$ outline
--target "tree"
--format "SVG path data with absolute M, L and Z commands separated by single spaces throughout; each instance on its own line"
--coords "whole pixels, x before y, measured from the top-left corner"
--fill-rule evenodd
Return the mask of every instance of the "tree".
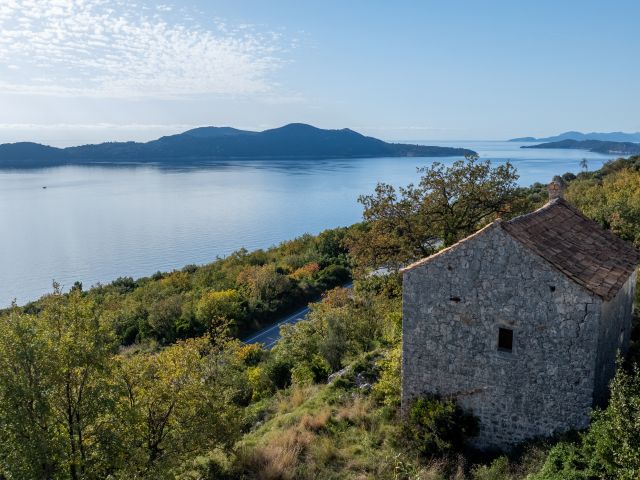
M 206 325 L 212 340 L 217 340 L 220 336 L 224 336 L 228 333 L 230 322 L 237 318 L 241 315 L 241 298 L 239 293 L 235 290 L 230 289 L 222 291 L 210 291 L 203 294 L 197 304 L 196 311 L 196 315 L 199 321 Z
M 238 282 L 246 286 L 251 300 L 255 303 L 262 303 L 267 309 L 272 311 L 276 310 L 285 294 L 291 290 L 293 285 L 288 276 L 281 274 L 273 263 L 260 266 L 253 266 L 245 268 L 238 276 Z
M 170 471 L 184 460 L 217 446 L 230 444 L 240 432 L 239 421 L 240 415 L 231 398 L 235 390 L 227 388 L 219 362 L 223 367 L 231 361 L 219 357 L 227 355 L 224 351 L 214 352 L 207 337 L 178 342 L 155 353 L 146 353 L 124 356 L 119 359 L 118 375 L 127 392 L 120 400 L 119 415 L 126 430 L 121 439 L 127 445 L 128 458 L 125 467 L 131 478 L 173 478 Z
M 588 162 L 586 158 L 583 158 L 580 162 L 580 168 L 585 172 L 589 171 L 588 170 Z
M 42 300 L 42 310 L 37 317 L 20 313 L 17 309 L 2 319 L 0 338 L 0 423 L 3 431 L 0 455 L 12 477 L 20 477 L 23 472 L 26 478 L 51 478 L 63 475 L 74 480 L 85 477 L 86 472 L 98 472 L 103 459 L 100 438 L 104 438 L 104 426 L 100 419 L 110 411 L 114 394 L 109 380 L 110 360 L 115 351 L 116 344 L 111 325 L 100 315 L 95 303 L 85 297 L 78 289 L 64 296 L 56 285 L 53 293 Z
M 623 168 L 607 175 L 602 180 L 594 179 L 582 179 L 571 182 L 566 195 L 568 200 L 577 207 L 586 215 L 625 240 L 633 242 L 636 246 L 640 246 L 640 172 L 630 168 Z
M 350 250 L 359 267 L 370 268 L 384 267 L 396 270 L 408 262 L 429 255 L 442 243 L 447 246 L 472 233 L 495 216 L 508 213 L 510 204 L 517 195 L 516 181 L 518 177 L 514 167 L 509 163 L 492 168 L 490 161 L 480 161 L 477 156 L 469 156 L 464 160 L 456 161 L 449 167 L 437 162 L 430 166 L 418 169 L 421 178 L 417 186 L 412 184 L 397 189 L 387 184 L 378 184 L 373 195 L 362 195 L 358 200 L 364 207 L 363 217 L 366 223 L 351 241 Z

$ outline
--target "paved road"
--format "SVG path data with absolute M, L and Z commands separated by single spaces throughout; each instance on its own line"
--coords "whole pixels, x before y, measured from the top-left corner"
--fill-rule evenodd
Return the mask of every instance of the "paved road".
M 244 343 L 251 344 L 262 343 L 266 349 L 270 349 L 275 345 L 280 338 L 280 326 L 287 324 L 293 324 L 305 318 L 310 309 L 308 305 L 285 318 L 280 320 L 268 327 L 243 340 Z M 351 288 L 354 284 L 351 282 L 344 285 L 343 288 Z
M 242 341 L 247 344 L 262 343 L 266 349 L 271 349 L 280 338 L 280 326 L 287 324 L 292 324 L 304 319 L 310 310 L 309 307 L 305 307 L 289 316 L 262 330 L 250 337 Z

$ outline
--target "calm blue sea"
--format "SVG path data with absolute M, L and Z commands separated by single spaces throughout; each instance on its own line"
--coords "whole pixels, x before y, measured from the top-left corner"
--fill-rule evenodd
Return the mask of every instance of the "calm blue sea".
M 213 163 L 205 168 L 167 169 L 150 166 L 114 167 L 80 167 L 72 166 L 23 171 L 0 171 L 0 307 L 8 306 L 14 298 L 21 304 L 50 291 L 54 279 L 68 289 L 77 279 L 86 287 L 99 282 L 106 283 L 120 276 L 144 276 L 194 263 L 206 263 L 242 247 L 249 249 L 265 248 L 307 232 L 316 233 L 327 228 L 352 224 L 361 219 L 361 206 L 356 202 L 359 195 L 371 192 L 378 181 L 403 185 L 417 180 L 416 167 L 428 165 L 435 161 L 450 163 L 455 159 L 405 158 L 374 158 L 313 161 L 242 161 Z M 581 158 L 587 158 L 591 169 L 597 169 L 609 156 L 574 150 L 522 150 L 519 143 L 484 141 L 430 142 L 424 144 L 468 147 L 497 163 L 512 161 L 519 171 L 521 185 L 547 181 L 555 174 L 578 170 Z

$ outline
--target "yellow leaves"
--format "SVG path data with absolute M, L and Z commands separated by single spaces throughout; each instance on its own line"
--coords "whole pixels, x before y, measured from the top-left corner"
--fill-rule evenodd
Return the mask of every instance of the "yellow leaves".
M 274 264 L 267 264 L 262 266 L 254 266 L 245 268 L 239 275 L 237 279 L 238 283 L 246 285 L 251 297 L 256 300 L 266 302 L 272 302 L 276 300 L 290 288 L 290 280 L 287 276 L 280 273 Z
M 260 344 L 247 344 L 239 347 L 235 352 L 235 356 L 238 361 L 247 365 L 256 365 L 262 357 L 264 355 L 265 351 Z
M 191 287 L 191 282 L 189 274 L 187 272 L 179 271 L 174 271 L 163 278 L 158 282 L 165 288 L 180 292 L 188 291 Z
M 627 168 L 605 176 L 601 182 L 594 180 L 578 180 L 571 182 L 567 191 L 567 199 L 577 207 L 586 215 L 610 229 L 615 234 L 628 241 L 633 242 L 636 246 L 640 246 L 640 172 Z
M 203 294 L 196 306 L 196 317 L 207 326 L 212 337 L 215 337 L 226 334 L 226 332 L 229 322 L 237 318 L 241 313 L 241 295 L 235 290 L 230 289 L 221 291 L 210 291 Z
M 288 276 L 293 279 L 297 281 L 304 280 L 309 280 L 315 276 L 320 270 L 320 265 L 315 262 L 311 262 L 297 269 L 292 273 Z

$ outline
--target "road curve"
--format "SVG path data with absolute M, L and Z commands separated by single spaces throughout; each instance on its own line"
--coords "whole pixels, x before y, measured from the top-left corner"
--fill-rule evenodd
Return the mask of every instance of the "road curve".
M 255 344 L 259 343 L 263 344 L 266 349 L 271 349 L 277 342 L 280 338 L 280 326 L 287 324 L 294 324 L 304 319 L 310 310 L 311 309 L 307 306 L 263 329 L 249 337 L 242 340 L 246 344 Z M 343 288 L 350 288 L 354 285 L 352 281 L 347 284 L 343 285 Z

